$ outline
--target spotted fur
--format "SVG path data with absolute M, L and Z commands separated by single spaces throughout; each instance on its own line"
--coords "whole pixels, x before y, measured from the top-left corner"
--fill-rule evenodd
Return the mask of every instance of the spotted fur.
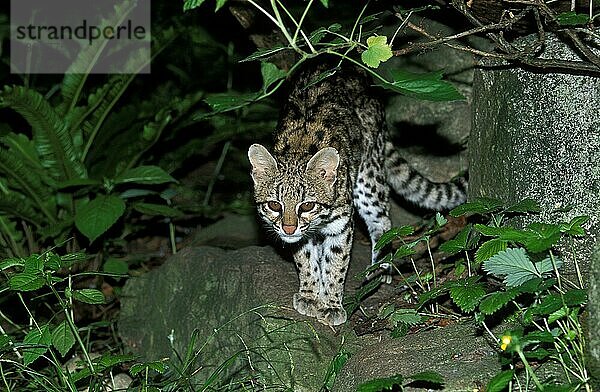
M 353 235 L 353 219 L 355 210 L 366 223 L 373 246 L 383 233 L 391 228 L 388 193 L 390 185 L 397 193 L 418 205 L 432 209 L 448 209 L 464 201 L 466 183 L 462 180 L 456 183 L 433 183 L 416 172 L 402 159 L 388 141 L 383 106 L 369 91 L 369 80 L 365 74 L 354 68 L 337 69 L 334 74 L 324 79 L 320 76 L 331 70 L 324 65 L 305 69 L 291 83 L 292 87 L 276 130 L 273 154 L 259 144 L 252 145 L 248 152 L 255 189 L 254 195 L 260 217 L 275 231 L 284 243 L 290 244 L 295 248 L 294 259 L 299 273 L 300 287 L 293 299 L 294 308 L 302 314 L 317 318 L 320 322 L 332 326 L 344 323 L 348 317 L 342 306 L 344 283 L 349 261 Z M 378 263 L 378 253 L 373 249 L 371 262 Z

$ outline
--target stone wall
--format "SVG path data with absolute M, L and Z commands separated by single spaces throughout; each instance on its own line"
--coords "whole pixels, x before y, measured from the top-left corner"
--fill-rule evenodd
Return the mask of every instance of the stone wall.
M 600 231 L 600 78 L 562 73 L 540 73 L 506 66 L 500 63 L 486 62 L 475 72 L 473 92 L 473 127 L 469 143 L 470 157 L 470 197 L 487 196 L 513 202 L 528 197 L 540 202 L 543 212 L 533 220 L 548 222 L 568 220 L 577 215 L 590 215 L 590 221 L 586 226 L 589 235 L 575 242 L 574 247 L 564 241 L 560 247 L 564 257 L 571 261 L 574 254 L 584 271 L 589 270 L 589 260 L 595 237 Z M 567 59 L 576 58 L 566 47 L 555 40 L 550 40 L 546 50 L 546 56 Z M 572 262 L 567 270 L 574 271 Z

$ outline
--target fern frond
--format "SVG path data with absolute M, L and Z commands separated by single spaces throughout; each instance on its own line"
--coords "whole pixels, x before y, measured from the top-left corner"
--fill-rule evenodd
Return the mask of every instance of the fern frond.
M 85 147 L 82 154 L 82 160 L 84 162 L 93 144 L 97 134 L 107 117 L 111 112 L 114 106 L 129 86 L 139 71 L 148 66 L 150 61 L 175 39 L 176 33 L 172 28 L 164 30 L 153 36 L 152 51 L 152 57 L 142 48 L 138 51 L 131 54 L 125 67 L 127 69 L 135 69 L 137 73 L 114 75 L 106 84 L 95 91 L 88 100 L 88 108 L 93 108 L 95 109 L 85 111 L 90 115 L 85 118 L 82 125 L 84 135 L 87 139 Z
M 7 194 L 3 194 L 0 198 L 0 215 L 11 217 L 16 217 L 28 221 L 37 227 L 41 226 L 40 222 L 44 220 L 37 211 L 36 212 L 32 204 L 24 195 L 15 192 L 11 192 Z
M 32 126 L 33 139 L 42 164 L 54 179 L 63 180 L 85 176 L 85 170 L 75 153 L 70 133 L 65 123 L 42 95 L 36 91 L 22 86 L 5 86 L 0 95 L 0 106 L 11 108 L 19 113 Z
M 61 87 L 61 94 L 63 98 L 63 103 L 59 106 L 58 110 L 61 114 L 66 115 L 72 111 L 76 106 L 80 98 L 86 80 L 96 64 L 98 60 L 105 50 L 109 40 L 94 40 L 91 44 L 83 43 L 86 46 L 78 53 L 76 61 L 73 62 L 65 74 Z M 97 26 L 101 29 L 106 26 L 120 26 L 132 9 L 128 2 L 123 2 L 115 5 L 115 11 L 107 17 L 103 18 L 98 22 Z
M 36 148 L 35 143 L 23 134 L 16 134 L 12 132 L 0 138 L 0 143 L 7 147 L 10 156 L 10 160 L 16 162 L 22 162 L 25 167 L 25 171 L 28 177 L 35 175 L 32 186 L 38 195 L 44 199 L 54 193 L 56 186 L 56 182 L 52 177 L 48 175 L 47 170 L 43 167 L 38 155 Z M 46 185 L 45 187 L 37 185 L 40 182 Z
M 24 238 L 23 233 L 16 229 L 16 223 L 4 216 L 0 215 L 0 257 L 4 258 L 11 257 L 25 257 L 24 244 Z
M 16 211 L 23 211 L 24 216 L 16 215 L 26 219 L 36 215 L 28 212 L 33 202 L 37 208 L 41 211 L 51 223 L 55 223 L 56 210 L 56 206 L 49 201 L 53 200 L 51 191 L 46 184 L 43 184 L 40 175 L 34 171 L 27 168 L 22 161 L 11 151 L 0 148 L 0 175 L 10 181 L 9 183 L 22 193 L 19 209 Z M 0 198 L 0 203 L 4 202 L 10 198 L 15 199 L 19 199 L 16 194 L 7 189 L 2 189 L 5 193 Z M 11 208 L 5 211 L 10 214 Z

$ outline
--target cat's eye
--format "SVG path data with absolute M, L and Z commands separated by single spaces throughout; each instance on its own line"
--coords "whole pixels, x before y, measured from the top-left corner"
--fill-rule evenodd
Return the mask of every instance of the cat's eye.
M 275 212 L 280 212 L 282 209 L 282 207 L 280 203 L 273 201 L 269 201 L 267 204 L 268 208 Z
M 315 203 L 313 202 L 303 202 L 305 203 L 301 203 L 299 207 L 300 211 L 304 212 L 308 212 L 314 209 L 315 205 Z

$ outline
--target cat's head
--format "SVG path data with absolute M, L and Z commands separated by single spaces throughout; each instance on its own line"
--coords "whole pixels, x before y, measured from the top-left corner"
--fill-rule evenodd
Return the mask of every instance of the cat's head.
M 334 186 L 337 178 L 337 171 L 340 159 L 337 150 L 331 147 L 323 148 L 312 156 L 308 161 L 290 158 L 277 161 L 262 145 L 254 144 L 249 148 L 248 155 L 252 168 L 252 176 L 254 183 L 254 193 L 259 215 L 279 236 L 284 242 L 293 243 L 298 241 L 309 232 L 318 229 L 325 219 L 329 217 L 331 207 L 336 194 Z

